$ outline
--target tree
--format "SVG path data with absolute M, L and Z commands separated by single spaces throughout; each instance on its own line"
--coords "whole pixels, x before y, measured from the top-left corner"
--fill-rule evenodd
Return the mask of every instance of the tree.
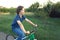
M 48 16 L 53 17 L 60 17 L 60 2 L 59 2 L 55 4 L 54 4 L 51 9 L 50 15 Z
M 10 14 L 12 14 L 16 13 L 16 8 L 11 7 L 9 10 Z
M 39 3 L 37 2 L 33 4 L 29 7 L 29 8 L 31 12 L 35 12 L 39 6 Z

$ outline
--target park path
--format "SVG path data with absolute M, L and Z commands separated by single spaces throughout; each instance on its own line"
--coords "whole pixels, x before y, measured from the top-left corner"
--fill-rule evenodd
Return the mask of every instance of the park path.
M 6 40 L 6 35 L 8 34 L 3 33 L 5 32 L 0 32 L 0 40 Z M 9 40 L 15 40 L 11 37 L 9 37 Z
M 3 33 L 5 32 L 0 32 L 0 40 L 6 40 L 6 35 L 8 34 Z M 11 36 L 7 39 L 12 40 L 13 40 L 15 39 Z M 38 39 L 33 39 L 36 40 Z
M 6 36 L 7 35 L 3 32 L 0 32 L 0 40 L 5 40 Z

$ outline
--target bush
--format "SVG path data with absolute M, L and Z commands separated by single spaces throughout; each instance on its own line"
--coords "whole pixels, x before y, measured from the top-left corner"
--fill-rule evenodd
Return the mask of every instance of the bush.
M 40 17 L 47 17 L 48 15 L 49 14 L 45 11 L 41 9 L 42 10 L 38 10 L 34 12 L 35 16 Z
M 0 8 L 0 12 L 2 12 L 6 13 L 10 10 L 7 8 Z
M 12 14 L 16 13 L 16 8 L 10 8 L 9 10 L 10 14 Z
M 0 12 L 7 13 L 8 11 L 11 15 L 12 14 L 16 13 L 16 8 L 8 8 L 10 9 L 3 7 L 5 8 L 0 8 Z
M 38 9 L 39 5 L 39 3 L 37 2 L 33 4 L 27 9 L 26 10 L 26 11 L 33 12 L 34 12 Z
M 50 15 L 48 16 L 53 17 L 60 17 L 60 2 L 59 2 L 55 4 L 54 4 L 51 9 Z
M 43 7 L 44 8 L 39 8 L 39 5 L 41 5 L 37 2 L 33 4 L 28 8 L 28 11 L 33 12 L 36 17 L 44 17 L 48 16 L 48 13 L 51 5 L 50 4 L 46 4 L 48 5 Z

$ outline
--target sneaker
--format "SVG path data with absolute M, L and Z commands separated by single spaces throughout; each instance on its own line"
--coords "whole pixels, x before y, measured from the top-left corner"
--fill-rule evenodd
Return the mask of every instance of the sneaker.
M 16 40 L 15 38 L 14 40 Z
M 38 39 L 33 39 L 36 40 Z

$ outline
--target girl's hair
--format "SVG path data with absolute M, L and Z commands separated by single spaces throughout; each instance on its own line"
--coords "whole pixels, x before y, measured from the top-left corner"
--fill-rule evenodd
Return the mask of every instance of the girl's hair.
M 22 9 L 23 8 L 25 7 L 22 6 L 18 6 L 16 12 L 18 15 L 19 13 Z

